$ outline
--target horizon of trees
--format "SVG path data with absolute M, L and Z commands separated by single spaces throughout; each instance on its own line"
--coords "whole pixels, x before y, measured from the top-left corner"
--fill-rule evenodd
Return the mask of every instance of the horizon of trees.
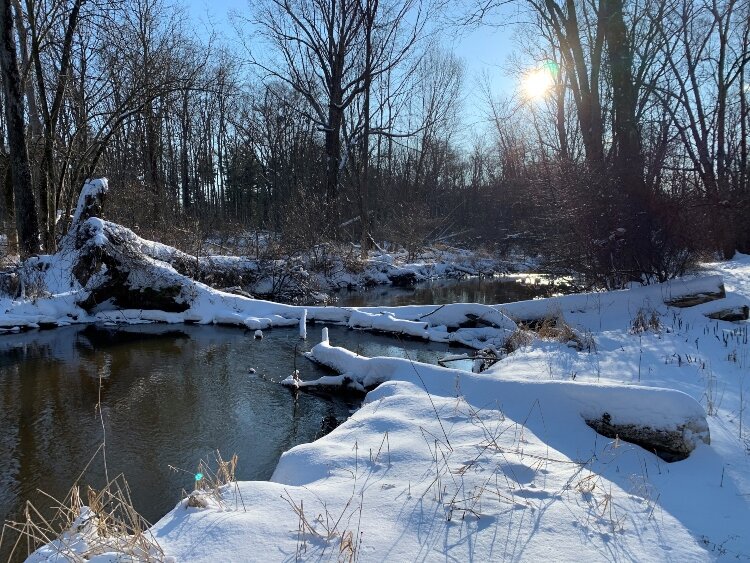
M 513 64 L 519 82 L 531 71 L 549 73 L 549 91 L 538 99 L 486 97 L 489 127 L 466 146 L 461 101 L 466 87 L 462 62 L 439 45 L 447 23 L 435 18 L 442 6 L 425 0 L 263 0 L 249 7 L 235 23 L 242 34 L 233 51 L 213 38 L 195 38 L 180 6 L 164 0 L 0 0 L 0 53 L 3 112 L 0 121 L 1 227 L 23 256 L 55 250 L 86 177 L 107 176 L 113 186 L 110 216 L 148 236 L 176 244 L 190 231 L 272 229 L 294 249 L 324 241 L 357 242 L 363 255 L 376 240 L 388 239 L 412 248 L 429 241 L 449 241 L 544 256 L 547 266 L 584 275 L 591 284 L 615 287 L 632 280 L 663 280 L 683 272 L 700 253 L 730 257 L 735 250 L 750 252 L 748 140 L 750 84 L 750 3 L 745 0 L 515 0 L 522 40 Z M 488 25 L 509 3 L 467 5 L 465 17 L 452 25 Z

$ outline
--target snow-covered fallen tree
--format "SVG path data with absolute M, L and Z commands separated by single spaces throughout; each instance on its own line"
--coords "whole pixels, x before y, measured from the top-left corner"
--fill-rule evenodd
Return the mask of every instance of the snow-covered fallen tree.
M 529 410 L 537 400 L 552 405 L 565 405 L 579 413 L 584 421 L 602 435 L 635 443 L 669 461 L 685 459 L 699 442 L 710 443 L 709 430 L 704 409 L 692 398 L 686 394 L 675 390 L 640 386 L 585 383 L 562 381 L 532 381 L 517 379 L 494 382 L 493 389 L 502 404 L 526 405 Z M 339 374 L 308 382 L 296 382 L 288 378 L 283 384 L 298 387 L 323 386 L 329 388 L 337 386 L 362 391 L 370 390 L 387 381 L 402 380 L 417 384 L 429 379 L 431 387 L 436 382 L 452 382 L 463 377 L 465 372 L 413 362 L 402 358 L 365 358 L 345 349 L 334 347 L 325 339 L 307 354 L 309 359 L 325 366 Z

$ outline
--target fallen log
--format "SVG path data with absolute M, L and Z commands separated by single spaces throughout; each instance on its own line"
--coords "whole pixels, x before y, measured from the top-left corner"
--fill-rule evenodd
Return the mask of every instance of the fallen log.
M 687 458 L 695 446 L 693 435 L 700 435 L 708 430 L 704 426 L 695 421 L 689 421 L 670 429 L 662 428 L 656 428 L 645 425 L 613 423 L 611 415 L 605 411 L 598 419 L 585 419 L 586 424 L 600 434 L 611 439 L 617 439 L 638 445 L 651 452 L 667 462 L 681 461 Z M 705 438 L 706 444 L 709 438 Z
M 713 312 L 704 313 L 706 317 L 715 320 L 719 320 L 733 322 L 748 320 L 750 317 L 750 308 L 746 305 L 739 305 L 721 309 Z
M 533 329 L 543 324 L 545 319 L 561 317 L 565 319 L 568 314 L 590 312 L 614 314 L 618 310 L 629 315 L 633 306 L 638 307 L 648 303 L 651 307 L 657 307 L 661 304 L 679 308 L 692 307 L 725 298 L 726 292 L 721 276 L 715 275 L 683 280 L 673 280 L 664 283 L 610 292 L 599 292 L 575 294 L 542 299 L 522 301 L 498 305 L 494 307 L 528 328 Z
M 332 347 L 325 338 L 307 354 L 308 358 L 340 374 L 302 383 L 305 387 L 324 386 L 327 392 L 336 393 L 335 385 L 341 385 L 343 394 L 356 389 L 364 392 L 388 381 L 399 380 L 423 386 L 430 392 L 428 385 L 435 385 L 434 389 L 450 390 L 456 378 L 461 378 L 461 389 L 466 400 L 470 400 L 472 385 L 477 385 L 479 400 L 486 400 L 488 387 L 492 387 L 493 396 L 502 397 L 509 417 L 513 410 L 522 415 L 536 404 L 540 410 L 549 409 L 578 414 L 585 424 L 603 436 L 635 444 L 669 462 L 684 460 L 701 443 L 710 444 L 710 434 L 705 412 L 696 401 L 684 393 L 674 390 L 625 385 L 601 384 L 564 381 L 546 381 L 470 379 L 475 376 L 462 371 L 427 365 L 398 358 L 364 358 L 342 348 Z

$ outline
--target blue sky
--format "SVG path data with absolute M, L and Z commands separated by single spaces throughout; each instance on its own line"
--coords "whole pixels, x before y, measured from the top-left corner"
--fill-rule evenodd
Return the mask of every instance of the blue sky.
M 464 108 L 467 124 L 475 124 L 482 121 L 485 110 L 482 83 L 488 78 L 494 95 L 509 96 L 518 88 L 512 78 L 507 78 L 504 67 L 514 47 L 510 29 L 506 28 L 501 29 L 486 27 L 470 31 L 466 30 L 461 37 L 454 38 L 451 44 L 444 45 L 446 49 L 451 50 L 465 61 L 465 89 L 468 93 Z M 230 12 L 234 11 L 239 13 L 248 12 L 248 0 L 177 0 L 185 3 L 192 21 L 197 23 L 195 29 L 200 33 L 209 27 L 209 22 L 229 41 L 236 35 L 231 25 Z

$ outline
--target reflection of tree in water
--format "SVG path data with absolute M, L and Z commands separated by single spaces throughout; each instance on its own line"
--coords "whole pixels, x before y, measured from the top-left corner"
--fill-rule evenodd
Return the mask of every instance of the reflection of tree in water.
M 556 293 L 566 293 L 572 291 L 571 287 L 550 283 L 522 283 L 514 278 L 474 278 L 464 279 L 447 279 L 423 282 L 409 289 L 386 286 L 374 287 L 368 290 L 348 293 L 344 291 L 339 293 L 337 306 L 394 306 L 440 304 L 449 303 L 469 303 L 498 304 L 531 299 L 537 297 L 548 297 Z M 535 279 L 543 280 L 538 275 Z

